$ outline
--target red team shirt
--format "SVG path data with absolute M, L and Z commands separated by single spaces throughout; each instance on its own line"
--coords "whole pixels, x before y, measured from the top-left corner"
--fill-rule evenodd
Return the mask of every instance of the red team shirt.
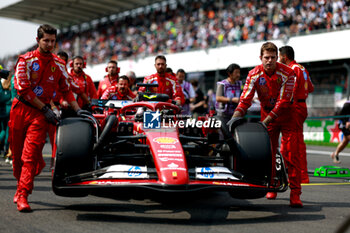
M 103 94 L 101 98 L 102 99 L 122 100 L 131 100 L 135 98 L 136 96 L 128 87 L 126 94 L 122 94 L 122 93 L 118 91 L 118 87 L 115 85 L 113 85 L 106 89 L 106 90 Z
M 277 61 L 276 67 L 276 71 L 272 76 L 268 76 L 265 72 L 262 65 L 257 66 L 249 72 L 240 100 L 239 104 L 236 109 L 236 111 L 240 111 L 243 116 L 251 104 L 255 91 L 257 91 L 259 99 L 261 103 L 261 120 L 263 120 L 269 115 L 274 119 L 283 114 L 284 110 L 288 108 L 290 104 L 293 94 L 294 83 L 295 75 L 292 69 L 278 62 Z
M 97 97 L 97 92 L 93 82 L 90 76 L 86 74 L 84 73 L 86 72 L 81 72 L 80 74 L 76 74 L 72 69 L 70 73 L 70 75 L 73 79 L 74 81 L 79 87 L 81 91 L 81 93 L 86 93 L 89 99 L 96 99 Z M 83 99 L 79 98 L 77 98 L 77 101 L 80 107 L 84 107 L 83 106 L 88 103 L 84 103 Z
M 108 88 L 113 85 L 114 85 L 114 83 L 118 81 L 118 79 L 119 75 L 112 76 L 111 80 L 110 80 L 108 75 L 106 75 L 99 83 L 98 89 L 97 92 L 97 97 L 100 98 L 101 98 L 101 97 L 107 88 Z
M 301 65 L 297 63 L 295 62 L 297 61 L 292 61 L 288 66 L 292 68 L 296 74 L 296 78 L 294 92 L 294 100 L 305 100 L 308 96 L 308 94 L 314 91 L 314 87 L 309 76 L 309 74 L 307 70 Z
M 68 81 L 69 76 L 66 70 L 65 63 L 54 54 L 45 54 L 41 53 L 37 50 L 35 50 L 20 56 L 17 65 L 14 82 L 15 89 L 17 89 L 17 93 L 27 101 L 30 102 L 37 96 L 43 103 L 48 104 L 53 97 L 56 89 L 58 88 L 68 102 L 74 101 L 75 99 L 72 93 L 69 89 L 70 85 Z

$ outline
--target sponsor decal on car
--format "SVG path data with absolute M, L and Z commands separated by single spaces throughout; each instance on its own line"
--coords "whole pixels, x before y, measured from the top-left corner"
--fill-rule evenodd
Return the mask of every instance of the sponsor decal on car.
M 147 167 L 145 166 L 141 166 L 123 165 L 113 165 L 109 167 L 108 167 L 106 171 L 107 172 L 98 178 L 147 178 L 149 177 L 147 173 Z
M 231 172 L 228 168 L 224 167 L 197 167 L 195 171 L 196 171 L 196 178 L 199 179 L 218 179 L 235 180 L 239 180 L 237 177 L 233 176 Z
M 131 182 L 127 182 L 111 181 L 106 181 L 102 180 L 104 181 L 92 181 L 87 184 L 92 185 L 117 185 L 124 184 L 128 184 Z
M 218 182 L 216 181 L 211 184 L 217 185 L 232 186 L 246 186 L 246 187 L 250 186 L 249 184 L 239 183 L 234 183 L 222 182 Z
M 209 167 L 204 167 L 201 169 L 201 173 L 200 173 L 203 177 L 208 178 L 213 178 L 214 176 L 214 171 Z
M 157 150 L 158 153 L 182 153 L 182 151 L 178 150 Z
M 167 149 L 174 149 L 177 147 L 174 145 L 160 145 L 160 148 Z
M 182 157 L 182 154 L 159 154 L 156 156 L 163 157 Z
M 180 168 L 178 164 L 171 162 L 173 163 L 168 164 L 167 167 L 162 168 L 160 169 L 161 171 L 170 170 L 175 170 L 173 171 L 177 170 L 186 171 L 186 168 L 181 167 Z
M 136 166 L 132 166 L 128 171 L 128 176 L 133 177 L 137 177 L 141 175 L 142 173 L 141 169 L 139 168 L 141 167 Z
M 158 138 L 154 138 L 153 141 L 159 144 L 174 144 L 178 142 L 179 142 L 178 139 L 170 137 L 156 137 Z
M 159 158 L 160 161 L 165 162 L 170 161 L 174 161 L 183 162 L 184 160 L 180 158 L 176 158 L 162 157 L 164 158 Z

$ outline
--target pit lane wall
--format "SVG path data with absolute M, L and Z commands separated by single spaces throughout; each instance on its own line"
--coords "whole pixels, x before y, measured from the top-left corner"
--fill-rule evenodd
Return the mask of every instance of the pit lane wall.
M 312 119 L 314 120 L 306 120 L 304 123 L 304 140 L 307 142 L 316 142 L 335 143 L 339 143 L 343 138 L 343 134 L 341 130 L 339 129 L 338 124 L 338 120 L 334 119 L 335 120 L 328 120 L 324 119 L 320 120 Z

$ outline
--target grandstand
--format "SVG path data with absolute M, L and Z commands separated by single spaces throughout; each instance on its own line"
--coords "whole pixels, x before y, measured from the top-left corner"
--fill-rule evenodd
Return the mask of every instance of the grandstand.
M 121 0 L 117 1 L 109 0 L 94 1 L 84 0 L 77 1 L 71 0 L 28 0 L 18 2 L 0 10 L 0 16 L 13 18 L 40 23 L 50 23 L 60 28 L 59 48 L 69 52 L 70 56 L 79 54 L 86 57 L 88 66 L 86 72 L 91 75 L 94 81 L 98 81 L 105 75 L 104 66 L 109 59 L 118 59 L 122 75 L 131 69 L 141 78 L 154 72 L 154 56 L 159 53 L 166 54 L 169 66 L 174 70 L 181 68 L 187 70 L 189 78 L 197 78 L 201 80 L 201 88 L 205 90 L 213 87 L 217 81 L 225 75 L 223 71 L 231 62 L 238 63 L 243 69 L 241 75 L 245 76 L 250 68 L 260 63 L 259 52 L 261 44 L 268 39 L 278 46 L 287 44 L 293 46 L 296 52 L 296 60 L 304 65 L 309 71 L 316 88 L 315 93 L 308 98 L 311 115 L 333 115 L 336 98 L 335 87 L 345 96 L 349 97 L 350 52 L 346 38 L 350 38 L 349 0 L 299 1 L 285 1 L 273 0 L 268 2 L 257 0 L 244 1 L 210 0 L 172 0 L 164 1 Z M 1 62 L 5 63 L 15 60 L 15 56 Z

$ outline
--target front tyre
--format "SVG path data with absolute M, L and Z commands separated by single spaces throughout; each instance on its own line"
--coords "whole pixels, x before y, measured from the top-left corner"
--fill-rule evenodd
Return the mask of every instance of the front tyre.
M 234 169 L 242 174 L 244 180 L 250 183 L 262 184 L 264 185 L 268 184 L 271 178 L 272 160 L 271 147 L 269 135 L 265 127 L 258 123 L 244 123 L 239 125 L 234 129 L 233 136 L 235 140 L 235 148 L 231 148 L 231 153 L 235 155 Z M 238 190 L 234 191 L 230 191 L 230 195 L 235 198 L 244 199 L 248 199 L 261 198 L 265 196 L 267 192 L 260 190 Z
M 76 196 L 86 196 L 88 192 L 76 189 L 67 189 L 65 185 L 67 177 L 90 171 L 93 169 L 93 158 L 91 153 L 93 145 L 93 127 L 89 121 L 90 120 L 79 118 L 67 118 L 62 120 L 57 130 L 56 144 L 57 148 L 56 150 L 53 177 L 52 182 L 53 190 L 56 195 L 73 197 Z

